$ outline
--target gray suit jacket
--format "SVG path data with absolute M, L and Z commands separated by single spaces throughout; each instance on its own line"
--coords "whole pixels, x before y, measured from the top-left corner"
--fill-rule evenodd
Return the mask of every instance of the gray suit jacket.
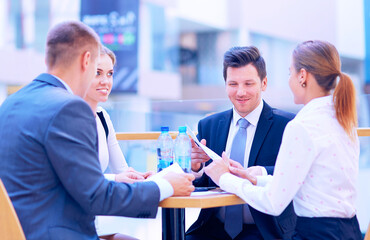
M 83 99 L 67 92 L 63 85 L 54 76 L 47 74 L 42 74 L 28 85 L 6 99 L 0 108 L 0 177 L 3 181 L 11 199 L 19 218 L 27 239 L 97 239 L 94 223 L 95 215 L 116 215 L 132 217 L 155 217 L 157 212 L 160 194 L 159 189 L 155 183 L 151 182 L 128 184 L 107 181 L 101 172 L 98 159 L 96 122 L 90 107 Z

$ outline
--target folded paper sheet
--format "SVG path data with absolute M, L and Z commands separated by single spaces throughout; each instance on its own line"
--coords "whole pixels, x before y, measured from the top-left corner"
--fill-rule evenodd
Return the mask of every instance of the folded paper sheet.
M 217 159 L 223 159 L 220 156 L 206 146 L 201 143 L 200 142 L 197 138 L 194 133 L 188 125 L 187 126 L 188 132 L 191 137 L 199 147 L 201 147 L 206 154 L 212 159 L 214 160 Z

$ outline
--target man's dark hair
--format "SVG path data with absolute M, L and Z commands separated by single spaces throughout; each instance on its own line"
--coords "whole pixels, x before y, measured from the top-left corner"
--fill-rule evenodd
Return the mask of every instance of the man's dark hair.
M 228 50 L 224 55 L 223 70 L 223 75 L 225 82 L 227 78 L 227 71 L 228 67 L 238 68 L 243 67 L 249 64 L 252 64 L 256 69 L 261 81 L 266 77 L 266 67 L 265 62 L 258 49 L 259 48 L 253 47 L 255 46 L 252 46 L 248 47 L 233 47 Z

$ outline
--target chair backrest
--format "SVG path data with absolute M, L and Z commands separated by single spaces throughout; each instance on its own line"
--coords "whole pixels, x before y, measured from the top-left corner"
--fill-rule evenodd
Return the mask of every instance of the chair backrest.
M 370 222 L 367 230 L 367 231 L 365 235 L 364 240 L 370 240 Z
M 1 179 L 0 180 L 0 239 L 5 240 L 24 240 L 26 239 L 23 232 L 22 228 L 16 213 Z

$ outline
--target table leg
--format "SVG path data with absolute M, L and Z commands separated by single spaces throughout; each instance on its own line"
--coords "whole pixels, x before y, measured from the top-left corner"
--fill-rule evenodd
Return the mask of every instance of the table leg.
M 162 208 L 162 240 L 184 240 L 185 238 L 185 209 L 181 208 L 174 208 L 176 209 L 168 208 Z

